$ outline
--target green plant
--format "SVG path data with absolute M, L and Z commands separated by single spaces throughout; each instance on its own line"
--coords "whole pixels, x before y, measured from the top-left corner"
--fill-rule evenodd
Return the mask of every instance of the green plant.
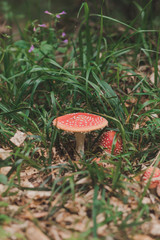
M 137 16 L 129 23 L 106 14 L 103 5 L 100 14 L 91 14 L 89 6 L 86 2 L 82 4 L 78 14 L 79 30 L 76 36 L 70 32 L 65 32 L 61 26 L 59 16 L 64 15 L 65 11 L 55 14 L 47 11 L 48 22 L 30 19 L 23 31 L 19 29 L 20 39 L 15 41 L 10 35 L 1 36 L 0 59 L 0 142 L 2 150 L 11 150 L 10 156 L 0 162 L 0 167 L 10 167 L 7 175 L 1 174 L 0 181 L 4 189 L 2 197 L 8 200 L 8 205 L 3 206 L 4 200 L 2 199 L 3 216 L 1 222 L 14 221 L 4 213 L 9 207 L 11 197 L 16 197 L 19 191 L 48 192 L 51 194 L 45 203 L 45 210 L 48 214 L 32 220 L 38 226 L 42 218 L 48 224 L 44 232 L 57 220 L 57 212 L 65 213 L 62 219 L 63 224 L 71 227 L 73 234 L 69 239 L 96 239 L 105 237 L 99 229 L 112 229 L 105 234 L 117 236 L 117 232 L 128 238 L 132 232 L 137 232 L 141 231 L 140 225 L 146 221 L 150 221 L 150 213 L 152 206 L 143 203 L 143 198 L 148 194 L 146 190 L 141 191 L 142 186 L 138 183 L 138 191 L 133 184 L 135 175 L 140 173 L 142 165 L 148 165 L 156 158 L 160 145 L 159 130 L 160 132 L 159 109 L 160 96 L 159 89 L 159 31 L 152 29 L 152 21 L 148 28 L 152 4 L 151 0 L 144 6 L 136 1 Z M 75 144 L 72 134 L 61 133 L 52 124 L 53 119 L 61 115 L 72 112 L 84 112 L 97 113 L 107 119 L 109 123 L 107 130 L 115 130 L 122 136 L 124 148 L 123 153 L 115 157 L 103 155 L 97 143 L 102 131 L 98 131 L 87 135 L 86 150 L 81 160 L 77 163 L 74 158 Z M 31 180 L 34 187 L 22 186 L 22 173 L 29 169 L 36 169 L 36 178 Z M 18 146 L 10 140 L 18 130 L 26 134 L 26 138 L 22 145 Z M 77 221 L 83 222 L 80 217 L 81 209 L 85 209 L 83 216 L 86 220 L 83 234 L 78 232 Z M 105 168 L 92 161 L 98 156 L 104 164 L 111 164 L 112 168 Z M 75 221 L 65 220 L 65 215 L 69 214 L 78 215 Z M 24 205 L 15 213 L 14 217 L 20 214 L 20 210 L 26 211 L 26 199 L 23 199 Z M 151 74 L 154 74 L 154 80 L 151 81 Z M 150 70 L 143 71 L 142 66 Z M 34 207 L 28 211 L 34 211 Z

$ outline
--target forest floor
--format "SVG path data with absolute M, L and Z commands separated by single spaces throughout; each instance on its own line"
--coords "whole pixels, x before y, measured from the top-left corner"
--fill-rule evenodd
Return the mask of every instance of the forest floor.
M 156 67 L 149 63 L 145 54 L 141 50 L 137 56 L 135 66 L 130 64 L 130 56 L 132 61 L 134 52 L 132 49 L 130 55 L 121 59 L 117 62 L 119 52 L 109 54 L 112 59 L 108 63 L 109 69 L 106 77 L 103 69 L 99 75 L 103 82 L 97 80 L 96 75 L 100 68 L 95 64 L 101 62 L 100 67 L 105 64 L 106 59 L 103 61 L 103 50 L 99 54 L 102 58 L 97 60 L 94 53 L 90 66 L 85 70 L 85 62 L 90 50 L 86 50 L 88 41 L 81 39 L 83 32 L 79 37 L 78 33 L 80 26 L 72 39 L 79 38 L 80 45 L 73 54 L 70 45 L 65 53 L 72 56 L 69 62 L 65 61 L 67 57 L 63 55 L 66 47 L 59 49 L 63 51 L 45 64 L 45 60 L 51 50 L 47 44 L 43 42 L 48 52 L 44 54 L 42 58 L 36 59 L 40 52 L 30 55 L 25 47 L 24 40 L 16 45 L 10 45 L 9 49 L 11 56 L 10 68 L 6 67 L 4 54 L 7 59 L 7 45 L 1 58 L 3 72 L 0 77 L 0 180 L 0 240 L 61 240 L 65 239 L 72 240 L 149 240 L 160 239 L 160 192 L 156 189 L 150 189 L 145 184 L 142 178 L 144 170 L 150 166 L 159 166 L 160 157 L 159 126 L 159 78 L 155 79 L 160 73 L 160 65 L 157 59 Z M 120 99 L 125 117 L 122 128 L 118 128 L 116 122 L 120 122 L 118 113 L 112 114 L 113 122 L 109 119 L 111 124 L 109 129 L 115 129 L 123 134 L 125 128 L 127 137 L 123 139 L 126 147 L 121 155 L 117 157 L 103 154 L 98 144 L 91 148 L 93 142 L 97 139 L 98 133 L 91 133 L 86 136 L 85 155 L 82 160 L 75 160 L 75 140 L 73 134 L 63 133 L 61 137 L 54 138 L 57 133 L 53 127 L 53 112 L 50 106 L 60 112 L 68 112 L 81 109 L 103 113 L 112 113 L 112 101 L 106 111 L 105 109 L 109 99 L 103 97 L 104 86 L 110 91 L 109 84 Z M 73 58 L 80 50 L 83 41 L 85 46 L 82 51 L 82 59 L 75 60 L 71 68 Z M 125 27 L 117 26 L 116 39 L 121 38 L 121 33 L 125 33 Z M 0 32 L 4 34 L 9 34 L 6 24 L 2 21 Z M 101 157 L 101 164 L 93 161 L 96 156 Z M 23 55 L 17 49 L 22 44 Z M 19 61 L 19 65 L 12 65 L 12 61 Z M 42 76 L 42 82 L 41 88 L 37 88 Z M 95 23 L 91 22 L 90 28 L 95 27 Z M 47 84 L 51 79 L 52 89 Z M 82 78 L 77 79 L 82 70 Z M 33 75 L 33 85 L 29 80 Z M 78 68 L 80 60 L 84 63 Z M 100 84 L 109 82 L 108 86 Z M 64 82 L 64 76 L 68 76 Z M 76 101 L 72 101 L 76 95 Z M 37 73 L 38 79 L 34 78 Z M 39 45 L 40 40 L 35 43 Z M 15 42 L 20 40 L 15 38 Z M 95 72 L 93 66 L 97 68 Z M 96 54 L 97 50 L 94 44 Z M 93 73 L 90 79 L 92 69 Z

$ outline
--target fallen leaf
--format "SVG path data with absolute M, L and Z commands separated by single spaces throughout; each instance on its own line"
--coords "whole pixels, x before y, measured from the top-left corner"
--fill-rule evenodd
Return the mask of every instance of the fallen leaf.
M 48 212 L 37 212 L 33 214 L 33 217 L 38 219 L 41 218 L 46 217 L 48 214 Z
M 103 225 L 99 227 L 98 227 L 97 231 L 98 235 L 102 237 L 106 237 L 107 233 L 107 228 L 108 228 L 107 224 L 105 224 Z M 107 238 L 105 239 L 107 240 Z M 110 240 L 111 240 L 111 239 L 110 238 Z M 113 239 L 112 238 L 112 240 L 113 240 Z
M 60 234 L 62 240 L 64 239 L 68 239 L 71 238 L 71 235 L 72 237 L 73 233 L 65 229 L 62 231 L 63 230 L 59 231 L 59 235 Z
M 86 184 L 87 184 L 91 183 L 91 179 L 89 177 L 85 177 L 83 178 L 82 178 L 76 182 L 76 185 L 83 184 L 81 185 Z
M 0 184 L 0 195 L 7 190 L 8 186 L 6 185 Z
M 151 204 L 151 199 L 148 197 L 143 197 L 142 203 L 145 204 Z
M 0 148 L 0 159 L 4 160 L 10 156 L 12 151 L 10 150 L 5 150 L 2 148 Z
M 51 196 L 51 192 L 49 191 L 44 191 L 30 190 L 25 190 L 24 192 L 26 197 L 30 199 L 34 198 L 34 199 L 49 198 Z
M 16 236 L 18 234 L 20 238 L 18 239 L 24 239 L 24 235 L 23 230 L 25 230 L 28 226 L 28 221 L 25 221 L 25 222 L 17 224 L 12 224 L 9 226 L 3 226 L 3 228 L 11 238 L 9 239 L 17 239 Z
M 26 187 L 30 188 L 34 188 L 34 185 L 26 178 L 21 180 L 21 186 L 23 187 L 25 187 L 28 188 Z
M 50 232 L 51 238 L 52 236 L 54 240 L 61 240 L 61 237 L 60 237 L 58 229 L 54 226 L 53 225 L 50 229 L 49 234 Z
M 150 224 L 150 234 L 154 236 L 160 236 L 160 221 L 157 219 L 156 219 L 152 220 L 152 222 Z
M 49 239 L 39 228 L 32 224 L 29 224 L 31 225 L 27 228 L 26 232 L 26 236 L 28 240 L 34 240 L 32 239 L 37 240 L 49 240 Z
M 18 130 L 17 130 L 15 134 L 10 140 L 12 143 L 19 147 L 22 145 L 27 136 L 28 135 L 24 133 Z
M 133 239 L 134 240 L 155 240 L 149 236 L 141 234 L 138 234 L 134 236 Z
M 0 168 L 0 173 L 4 175 L 7 175 L 8 173 L 11 169 L 11 167 L 9 166 L 4 167 Z

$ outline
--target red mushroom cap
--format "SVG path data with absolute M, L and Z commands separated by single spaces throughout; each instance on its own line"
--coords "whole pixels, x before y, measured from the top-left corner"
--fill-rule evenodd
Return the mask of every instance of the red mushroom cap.
M 160 197 L 160 181 L 157 186 L 156 192 L 159 197 Z
M 77 113 L 73 113 L 58 117 L 59 118 L 54 119 L 53 124 L 54 125 L 58 128 L 69 132 L 79 132 L 83 133 L 88 132 L 99 129 L 103 128 L 108 125 L 108 121 L 104 118 L 100 116 L 88 113 L 83 113 L 79 112 Z
M 149 188 L 152 189 L 157 187 L 160 182 L 160 169 L 156 167 L 150 167 L 144 172 L 143 177 L 144 178 L 142 178 L 145 183 L 147 183 L 151 177 L 152 175 L 152 178 L 150 182 Z M 157 178 L 159 179 L 156 179 Z
M 104 132 L 101 136 L 99 140 L 99 145 L 104 148 L 106 148 L 105 151 L 110 154 L 111 154 L 112 150 L 112 147 L 113 143 L 116 133 L 116 132 L 111 130 L 111 131 Z M 120 154 L 122 152 L 123 148 L 122 138 L 118 135 L 117 135 L 115 143 L 115 145 L 114 149 L 113 154 L 116 155 Z

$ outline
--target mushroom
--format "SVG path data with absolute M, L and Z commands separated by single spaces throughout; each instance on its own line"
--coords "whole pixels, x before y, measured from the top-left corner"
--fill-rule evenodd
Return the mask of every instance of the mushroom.
M 99 140 L 99 145 L 104 148 L 107 153 L 111 154 L 113 146 L 113 144 L 114 144 L 115 148 L 114 146 L 113 154 L 116 155 L 120 154 L 122 152 L 123 148 L 122 138 L 119 135 L 115 136 L 116 134 L 116 132 L 112 130 L 110 131 L 104 132 L 101 136 Z M 115 141 L 114 140 L 115 138 Z M 115 145 L 114 143 L 115 142 Z
M 55 120 L 54 118 L 53 125 L 55 126 L 59 129 L 66 130 L 64 131 L 75 133 L 76 141 L 76 150 L 78 154 L 78 155 L 82 156 L 82 155 L 84 152 L 84 145 L 85 133 L 96 130 L 101 129 L 108 125 L 108 121 L 104 118 L 100 116 L 88 113 L 85 113 L 80 112 L 76 113 L 73 113 L 58 117 Z
M 158 197 L 160 197 L 160 182 L 159 182 L 156 189 L 156 194 L 157 192 Z
M 160 183 L 160 169 L 156 167 L 149 167 L 144 173 L 142 178 L 145 183 L 146 183 L 150 180 L 150 183 L 149 188 L 152 189 L 156 188 Z M 151 178 L 151 180 L 149 179 Z

